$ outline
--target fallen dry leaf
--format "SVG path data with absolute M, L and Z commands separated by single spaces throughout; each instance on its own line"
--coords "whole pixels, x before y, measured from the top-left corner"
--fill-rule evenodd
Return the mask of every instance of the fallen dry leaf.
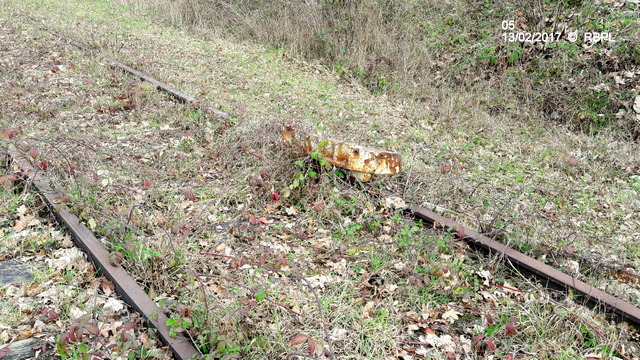
M 289 341 L 290 345 L 295 346 L 299 346 L 306 342 L 309 338 L 309 336 L 304 334 L 297 334 Z
M 20 232 L 24 230 L 28 227 L 30 222 L 34 219 L 34 216 L 30 214 L 26 214 L 18 219 L 14 225 L 14 229 L 16 232 Z
M 457 315 L 462 315 L 462 313 L 457 311 L 454 309 L 450 309 L 443 313 L 442 315 L 442 319 L 452 323 L 459 319 L 459 316 Z

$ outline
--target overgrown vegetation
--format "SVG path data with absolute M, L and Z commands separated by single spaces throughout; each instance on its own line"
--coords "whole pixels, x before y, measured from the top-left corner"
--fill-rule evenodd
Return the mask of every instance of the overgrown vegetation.
M 31 339 L 30 348 L 41 357 L 58 357 L 64 359 L 99 359 L 106 358 L 151 359 L 167 359 L 171 357 L 135 312 L 130 314 L 124 303 L 117 297 L 113 283 L 99 275 L 80 249 L 75 247 L 70 235 L 65 232 L 50 215 L 40 197 L 29 183 L 11 170 L 6 151 L 9 141 L 18 133 L 10 130 L 0 132 L 0 152 L 2 159 L 0 171 L 0 309 L 3 315 L 0 321 L 0 357 L 16 358 L 15 350 L 10 348 L 11 343 Z
M 3 30 L 7 37 L 0 114 L 3 128 L 40 169 L 52 178 L 66 205 L 101 238 L 112 253 L 112 261 L 122 264 L 169 314 L 172 331 L 187 334 L 208 358 L 429 358 L 568 358 L 636 356 L 635 329 L 607 321 L 602 313 L 578 305 L 572 295 L 547 291 L 494 259 L 481 258 L 447 232 L 428 228 L 403 215 L 402 202 L 378 196 L 383 188 L 401 193 L 412 202 L 443 207 L 447 214 L 546 261 L 636 304 L 640 302 L 637 284 L 618 281 L 600 266 L 639 265 L 636 241 L 640 222 L 633 216 L 640 208 L 637 193 L 638 146 L 606 127 L 593 136 L 550 123 L 540 127 L 535 100 L 520 102 L 492 88 L 501 74 L 513 73 L 512 86 L 525 82 L 515 66 L 500 68 L 490 59 L 501 52 L 480 51 L 479 58 L 456 58 L 466 47 L 442 42 L 441 66 L 459 65 L 462 72 L 444 72 L 414 88 L 399 81 L 395 70 L 381 69 L 386 83 L 365 91 L 344 79 L 366 80 L 366 67 L 325 55 L 331 70 L 291 58 L 285 41 L 268 49 L 165 26 L 152 15 L 139 15 L 110 1 L 5 1 Z M 345 171 L 322 164 L 321 155 L 299 155 L 283 142 L 279 131 L 286 125 L 401 152 L 405 160 L 403 175 L 377 179 L 365 186 L 349 179 Z M 24 13 L 146 72 L 236 116 L 226 122 L 174 101 L 153 89 L 54 39 L 20 14 Z M 287 2 L 286 6 L 306 6 L 340 12 L 355 11 L 354 2 Z M 431 15 L 438 25 L 453 3 L 445 3 Z M 202 14 L 198 1 L 164 3 L 170 10 L 187 3 Z M 598 94 L 586 111 L 598 112 L 605 102 Z M 246 2 L 257 13 L 268 3 Z M 420 89 L 420 99 L 398 96 Z M 474 81 L 471 75 L 485 69 L 487 76 Z M 361 2 L 373 8 L 383 2 Z
M 289 55 L 318 60 L 343 78 L 360 82 L 373 92 L 404 96 L 408 94 L 419 100 L 434 87 L 492 88 L 492 92 L 478 103 L 489 113 L 504 112 L 524 120 L 533 119 L 539 124 L 557 122 L 591 133 L 609 127 L 619 130 L 624 137 L 639 140 L 640 124 L 631 110 L 640 75 L 640 21 L 637 3 L 620 1 L 598 3 L 589 1 L 457 0 L 436 1 L 384 0 L 344 1 L 340 0 L 288 1 L 252 1 L 182 0 L 176 1 L 150 0 L 140 1 L 118 0 L 133 7 L 159 15 L 179 26 L 189 25 L 203 31 L 254 40 L 281 50 L 283 58 Z M 552 35 L 549 41 L 526 42 L 509 40 L 509 32 L 522 35 L 540 33 Z M 605 33 L 616 41 L 590 41 L 595 36 Z M 577 41 L 569 40 L 571 32 L 577 32 Z

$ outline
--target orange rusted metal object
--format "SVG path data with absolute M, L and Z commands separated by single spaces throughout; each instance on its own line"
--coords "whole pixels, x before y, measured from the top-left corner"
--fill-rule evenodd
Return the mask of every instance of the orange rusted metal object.
M 355 177 L 362 181 L 367 181 L 371 178 L 371 174 L 393 175 L 401 172 L 402 162 L 400 154 L 383 150 L 369 148 L 362 146 L 309 134 L 290 127 L 285 127 L 281 133 L 285 141 L 301 148 L 307 155 L 317 151 L 323 154 L 325 160 L 333 165 L 353 171 Z

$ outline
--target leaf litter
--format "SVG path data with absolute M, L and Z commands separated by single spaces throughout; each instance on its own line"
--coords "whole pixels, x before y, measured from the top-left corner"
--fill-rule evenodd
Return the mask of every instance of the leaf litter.
M 138 314 L 131 312 L 115 293 L 113 284 L 105 278 L 96 276 L 96 271 L 81 250 L 74 246 L 69 235 L 60 229 L 52 218 L 39 216 L 38 198 L 21 203 L 16 209 L 15 220 L 10 231 L 3 234 L 0 252 L 3 262 L 13 258 L 27 264 L 34 278 L 29 280 L 3 282 L 0 291 L 0 307 L 3 317 L 0 321 L 0 340 L 4 345 L 3 356 L 11 356 L 13 351 L 6 345 L 22 340 L 37 338 L 38 349 L 35 353 L 36 358 L 44 358 L 54 353 L 61 355 L 80 354 L 97 359 L 127 358 L 141 354 L 140 350 L 155 358 L 170 358 L 170 352 L 160 344 L 158 339 L 145 327 Z M 1 194 L 4 203 L 10 198 L 18 199 L 22 193 L 14 193 L 10 190 Z M 127 339 L 123 341 L 122 326 L 128 327 Z M 12 272 L 10 266 L 2 270 Z
M 24 56 L 24 46 L 13 46 L 11 56 L 31 63 L 32 69 L 19 74 L 30 92 L 15 87 L 9 90 L 25 99 L 11 104 L 12 112 L 26 114 L 23 131 L 31 137 L 43 135 L 33 161 L 47 161 L 45 170 L 70 201 L 62 201 L 98 232 L 118 262 L 123 264 L 170 314 L 177 332 L 185 332 L 213 357 L 239 357 L 268 358 L 333 356 L 337 358 L 483 358 L 494 356 L 525 358 L 544 351 L 552 359 L 569 347 L 575 356 L 608 351 L 610 355 L 633 359 L 638 346 L 625 340 L 634 330 L 608 323 L 597 313 L 589 312 L 561 294 L 551 293 L 525 281 L 522 290 L 513 285 L 525 280 L 506 271 L 498 260 L 481 260 L 448 233 L 426 228 L 402 215 L 403 201 L 368 198 L 336 172 L 313 168 L 311 159 L 292 159 L 277 137 L 279 123 L 253 124 L 241 117 L 237 126 L 224 125 L 170 100 L 148 87 L 105 69 L 74 49 L 54 50 L 54 45 L 35 41 L 43 35 L 29 23 L 21 20 L 23 34 L 4 28 L 16 45 L 27 40 L 40 50 Z M 73 343 L 96 335 L 93 319 L 84 318 L 91 303 L 71 305 L 69 312 L 79 320 L 65 330 L 64 343 Z M 144 343 L 142 335 L 136 340 L 128 323 L 103 324 L 101 336 L 110 336 L 132 350 Z M 76 285 L 94 284 L 93 302 L 107 309 L 108 317 L 117 318 L 122 310 L 118 301 L 103 298 L 111 287 L 86 280 Z M 73 291 L 54 286 L 56 295 L 36 286 L 28 290 L 35 296 L 45 293 L 51 304 Z M 84 266 L 73 250 L 56 253 L 72 262 L 74 271 Z M 45 121 L 64 136 L 56 136 L 35 126 Z M 310 176 L 304 186 L 291 186 L 300 172 Z M 62 64 L 75 64 L 51 71 L 49 57 Z M 59 85 L 45 91 L 40 79 Z M 46 101 L 67 100 L 66 106 L 56 106 Z M 71 84 L 83 84 L 76 91 L 67 84 Z M 39 111 L 30 111 L 28 104 L 35 104 Z M 558 339 L 557 345 L 547 343 L 550 338 Z M 58 265 L 68 272 L 65 261 Z

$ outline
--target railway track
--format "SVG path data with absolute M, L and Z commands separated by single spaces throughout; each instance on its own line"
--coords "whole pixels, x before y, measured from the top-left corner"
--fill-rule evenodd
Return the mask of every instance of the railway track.
M 48 203 L 50 209 L 58 220 L 73 233 L 76 242 L 85 252 L 102 274 L 114 283 L 119 294 L 133 309 L 140 312 L 157 331 L 162 341 L 170 347 L 177 359 L 188 359 L 196 357 L 200 354 L 190 340 L 181 335 L 171 336 L 169 328 L 166 324 L 167 317 L 149 296 L 136 284 L 134 279 L 120 266 L 112 264 L 109 260 L 109 254 L 87 227 L 82 224 L 77 217 L 57 205 L 57 201 L 61 196 L 53 191 L 48 182 L 16 148 L 10 148 L 10 155 L 27 176 L 25 180 L 32 184 Z M 606 307 L 617 321 L 625 321 L 640 327 L 640 308 L 604 292 L 561 271 L 534 259 L 443 216 L 427 209 L 411 205 L 408 210 L 415 218 L 420 219 L 436 227 L 455 230 L 458 238 L 491 254 L 500 256 L 506 262 L 535 275 L 547 286 L 559 287 L 565 289 L 570 289 L 582 295 L 587 302 Z M 199 105 L 196 99 L 173 88 L 147 75 L 91 49 L 82 43 L 50 29 L 44 28 L 49 32 L 70 44 L 92 55 L 104 58 L 115 68 L 154 85 L 157 89 L 170 95 L 180 102 L 196 106 L 221 119 L 229 119 L 230 115 L 211 107 Z
M 505 262 L 534 275 L 541 279 L 547 287 L 554 286 L 565 290 L 572 289 L 582 296 L 589 303 L 604 306 L 608 309 L 620 320 L 640 326 L 640 309 L 631 304 L 594 287 L 567 274 L 557 269 L 515 250 L 509 246 L 494 240 L 445 217 L 425 208 L 416 206 L 410 206 L 409 210 L 413 216 L 437 227 L 454 230 L 458 239 L 466 241 L 472 246 L 503 258 Z
M 150 326 L 157 330 L 157 335 L 165 345 L 169 346 L 177 359 L 192 359 L 201 354 L 189 339 L 180 334 L 172 335 L 171 330 L 167 323 L 168 318 L 160 307 L 152 300 L 123 267 L 111 260 L 110 254 L 88 228 L 74 215 L 70 213 L 60 201 L 62 195 L 57 193 L 51 188 L 49 179 L 41 176 L 36 168 L 14 147 L 9 147 L 9 153 L 24 175 L 25 179 L 42 197 L 55 217 L 73 236 L 75 244 L 84 251 L 89 259 L 100 273 L 114 284 L 118 295 L 132 308 L 143 316 Z

